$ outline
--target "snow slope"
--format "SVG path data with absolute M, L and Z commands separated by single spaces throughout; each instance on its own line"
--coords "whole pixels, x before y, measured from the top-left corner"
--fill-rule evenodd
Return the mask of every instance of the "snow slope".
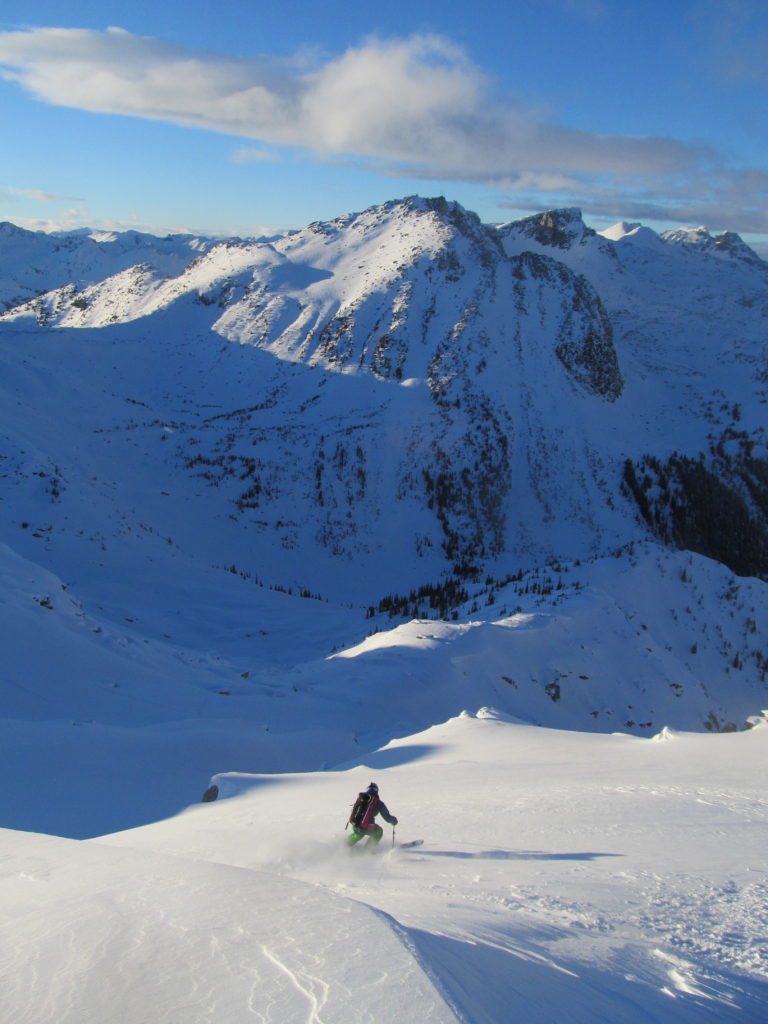
M 127 597 L 113 584 L 108 608 L 81 600 L 54 577 L 0 548 L 4 594 L 4 710 L 0 723 L 0 763 L 4 776 L 18 779 L 4 798 L 4 825 L 82 838 L 164 817 L 197 798 L 222 763 L 240 771 L 308 771 L 335 765 L 478 704 L 489 704 L 533 724 L 651 736 L 665 727 L 706 730 L 739 729 L 766 705 L 764 583 L 738 579 L 710 560 L 650 548 L 633 556 L 526 576 L 491 594 L 481 588 L 449 623 L 421 618 L 401 625 L 384 615 L 364 620 L 360 611 L 264 590 L 227 573 L 177 572 L 172 587 L 151 575 L 140 612 L 123 604 Z
M 7 1018 L 27 1024 L 88 1024 L 110 1020 L 152 1024 L 264 1021 L 424 1021 L 629 1022 L 762 1022 L 768 1005 L 768 886 L 764 858 L 768 818 L 763 782 L 768 732 L 764 721 L 748 733 L 699 737 L 666 731 L 651 739 L 570 733 L 525 726 L 486 708 L 403 739 L 337 770 L 310 774 L 216 776 L 224 797 L 157 824 L 82 843 L 8 831 L 2 835 L 0 968 Z M 424 837 L 424 847 L 392 852 L 389 829 L 376 856 L 342 848 L 343 822 L 354 794 L 373 777 L 398 820 L 397 838 Z
M 413 1012 L 429 1021 L 454 1020 L 422 967 L 401 940 L 398 930 L 384 917 L 355 902 L 339 900 L 324 889 L 267 874 L 160 854 L 105 850 L 73 841 L 5 832 L 3 837 L 3 932 L 14 937 L 15 954 L 1 956 L 6 1019 L 37 1024 L 44 1021 L 77 1024 L 104 1022 L 213 1022 L 412 1019 Z M 370 947 L 355 948 L 357 931 L 369 936 Z M 367 1011 L 360 1015 L 356 1003 L 360 992 L 365 992 Z

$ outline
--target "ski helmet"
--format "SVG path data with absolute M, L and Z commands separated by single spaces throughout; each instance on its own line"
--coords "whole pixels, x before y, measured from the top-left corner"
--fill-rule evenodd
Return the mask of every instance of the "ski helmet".
M 369 785 L 368 790 L 374 793 L 378 793 L 378 786 L 375 782 L 371 782 Z

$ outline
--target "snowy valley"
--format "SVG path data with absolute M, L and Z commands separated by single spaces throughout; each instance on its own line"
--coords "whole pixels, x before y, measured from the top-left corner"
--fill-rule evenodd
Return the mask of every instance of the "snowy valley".
M 684 230 L 663 235 L 626 223 L 597 235 L 574 209 L 488 226 L 455 203 L 412 197 L 268 240 L 37 234 L 0 224 L 0 596 L 3 648 L 0 974 L 14 1021 L 44 1022 L 447 1021 L 765 1021 L 768 1011 L 767 761 L 768 383 L 768 267 L 736 235 Z M 348 805 L 373 777 L 399 820 L 397 839 L 424 838 L 423 848 L 399 851 L 388 832 L 376 857 L 342 848 Z M 220 799 L 193 807 L 213 781 Z

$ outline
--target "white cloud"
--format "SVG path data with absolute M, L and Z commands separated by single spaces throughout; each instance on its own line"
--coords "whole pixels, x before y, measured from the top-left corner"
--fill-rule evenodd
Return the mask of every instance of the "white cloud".
M 0 197 L 7 199 L 24 199 L 44 203 L 59 202 L 63 201 L 67 202 L 80 201 L 79 198 L 60 195 L 56 193 L 34 188 L 19 188 L 4 184 L 0 184 Z
M 106 31 L 49 28 L 0 33 L 0 73 L 47 102 L 93 111 L 124 114 L 204 128 L 269 143 L 306 147 L 323 156 L 353 156 L 383 163 L 394 172 L 486 182 L 501 181 L 519 173 L 561 173 L 674 174 L 692 167 L 702 155 L 694 148 L 672 139 L 600 135 L 568 129 L 545 121 L 521 103 L 494 98 L 489 80 L 453 42 L 431 34 L 387 41 L 373 40 L 326 61 L 281 60 L 265 57 L 242 58 L 198 52 L 114 28 Z
M 741 230 L 765 230 L 768 171 L 727 169 L 718 155 L 704 147 L 665 137 L 598 134 L 566 127 L 523 101 L 496 96 L 492 82 L 458 45 L 442 37 L 424 34 L 389 40 L 371 39 L 336 56 L 301 55 L 289 60 L 262 56 L 242 57 L 199 52 L 113 28 L 103 32 L 79 29 L 43 28 L 0 33 L 0 74 L 46 102 L 92 111 L 127 115 L 208 129 L 271 146 L 297 146 L 325 159 L 344 159 L 381 173 L 433 180 L 483 183 L 512 194 L 511 205 L 521 207 L 528 192 L 539 208 L 551 199 L 602 211 L 614 207 L 618 217 L 638 216 L 643 209 L 687 220 L 686 210 L 701 220 Z M 234 161 L 268 161 L 271 150 L 255 144 L 234 151 Z M 562 0 L 568 8 L 599 15 L 603 5 L 597 0 Z

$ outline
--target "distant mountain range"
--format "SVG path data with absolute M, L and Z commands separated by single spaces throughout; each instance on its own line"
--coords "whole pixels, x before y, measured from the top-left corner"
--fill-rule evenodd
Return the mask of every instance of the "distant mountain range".
M 683 229 L 659 235 L 634 223 L 595 233 L 574 209 L 554 210 L 501 226 L 489 226 L 454 202 L 410 197 L 267 240 L 83 233 L 47 235 L 0 224 L 0 539 L 7 557 L 9 607 L 55 608 L 57 625 L 81 645 L 80 608 L 95 635 L 128 621 L 113 650 L 134 658 L 143 645 L 186 644 L 183 662 L 219 676 L 218 657 L 236 660 L 215 606 L 245 601 L 243 586 L 350 609 L 359 625 L 338 627 L 333 647 L 355 646 L 366 626 L 382 631 L 393 617 L 439 616 L 469 626 L 482 607 L 539 613 L 592 586 L 588 671 L 569 660 L 580 642 L 558 618 L 556 670 L 539 671 L 542 639 L 514 649 L 541 691 L 533 702 L 513 685 L 520 673 L 471 648 L 472 672 L 491 689 L 477 698 L 539 723 L 651 729 L 674 718 L 716 728 L 761 710 L 768 662 L 757 647 L 768 572 L 768 465 L 766 399 L 768 376 L 768 266 L 735 235 Z M 600 667 L 600 615 L 615 644 L 626 623 L 649 619 L 654 588 L 669 589 L 686 625 L 657 621 L 651 668 L 634 675 L 632 701 L 616 689 L 617 657 Z M 307 667 L 314 620 L 297 649 L 296 603 L 281 605 L 293 629 L 263 625 L 252 609 L 243 636 L 280 636 L 258 662 L 291 666 L 303 680 L 332 670 Z M 707 672 L 685 667 L 690 699 L 652 699 L 654 673 L 673 688 L 698 644 L 712 647 Z M 205 609 L 203 630 L 179 641 L 172 619 L 174 601 Z M 720 639 L 704 641 L 701 615 L 710 621 L 727 595 L 737 616 Z M 446 715 L 472 703 L 460 689 L 444 691 Z M 565 677 L 587 690 L 569 710 Z M 174 657 L 164 646 L 151 671 L 161 677 Z M 407 729 L 434 722 L 419 703 Z M 71 596 L 65 612 L 50 596 L 58 586 Z M 218 579 L 237 581 L 225 603 Z M 381 709 L 383 734 L 400 729 Z M 681 551 L 722 563 L 710 570 Z M 149 605 L 157 610 L 151 623 L 135 624 Z M 26 577 L 50 581 L 26 593 Z M 631 644 L 643 644 L 642 629 L 631 627 Z M 742 689 L 724 673 L 743 670 Z
M 601 236 L 585 226 L 578 210 L 557 210 L 495 228 L 453 202 L 409 198 L 267 241 L 158 238 L 141 234 L 49 236 L 1 226 L 2 324 L 18 329 L 89 328 L 97 339 L 109 332 L 146 368 L 128 395 L 119 396 L 125 369 L 114 361 L 112 387 L 118 401 L 136 401 L 134 437 L 165 428 L 158 472 L 170 476 L 181 505 L 170 518 L 185 523 L 196 492 L 215 489 L 215 514 L 231 518 L 249 539 L 235 564 L 256 574 L 267 549 L 273 579 L 324 591 L 330 562 L 347 561 L 363 574 L 365 597 L 449 574 L 464 578 L 597 554 L 650 535 L 723 561 L 740 574 L 768 574 L 768 464 L 765 443 L 765 389 L 768 378 L 768 266 L 735 235 L 683 229 L 659 236 L 637 225 L 618 225 Z M 156 378 L 169 375 L 179 382 L 158 396 Z

